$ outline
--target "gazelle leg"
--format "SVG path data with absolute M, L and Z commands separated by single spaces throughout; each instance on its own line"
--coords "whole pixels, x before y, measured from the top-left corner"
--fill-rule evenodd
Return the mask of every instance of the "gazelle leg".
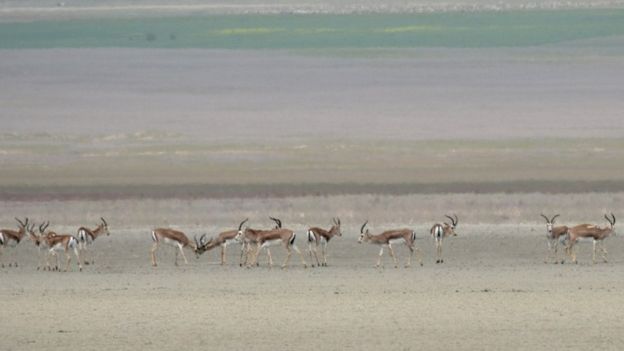
M 71 256 L 67 249 L 64 251 L 66 258 L 66 266 L 64 270 L 66 272 L 67 272 L 70 264 L 71 258 Z
M 55 269 L 56 271 L 60 270 L 59 264 L 59 260 L 58 255 L 56 252 L 57 251 L 52 251 L 52 253 L 55 259 Z
M 256 266 L 257 265 L 258 257 L 260 253 L 261 249 L 261 245 L 259 242 L 256 246 L 255 252 L 251 253 L 251 260 L 250 264 L 254 266 Z
M 327 248 L 328 242 L 326 241 L 322 243 L 322 250 L 323 262 L 323 266 L 327 266 Z
M 409 255 L 405 265 L 405 268 L 407 268 L 411 266 L 411 262 L 414 251 L 414 249 L 413 245 L 408 245 L 406 244 L 410 252 L 409 251 Z
M 381 259 L 383 255 L 383 246 L 382 246 L 379 253 L 378 258 L 378 259 L 377 263 L 375 267 L 380 267 L 381 261 Z
M 398 268 L 398 265 L 396 257 L 394 253 L 394 251 L 391 245 L 389 244 L 388 243 L 388 248 L 391 256 L 394 262 L 394 267 L 397 268 Z
M 291 257 L 292 253 L 292 251 L 289 245 L 287 244 L 286 243 L 285 247 L 287 251 L 287 255 L 281 267 L 282 269 L 286 268 L 289 261 Z
M 179 246 L 178 245 L 179 249 L 179 250 L 182 255 L 183 258 L 186 265 L 188 265 L 188 261 L 186 257 L 182 246 L 180 244 Z M 177 257 L 176 258 L 177 260 Z
M 314 267 L 315 267 L 314 262 L 313 264 L 314 260 L 313 253 L 316 258 L 317 266 L 320 266 L 319 260 L 318 260 L 316 247 L 313 248 L 312 242 L 308 241 L 308 252 L 310 257 L 310 261 L 312 262 L 311 266 Z M 318 246 L 317 243 L 316 246 Z
M 302 253 L 301 252 L 295 244 L 292 244 L 292 247 L 295 251 L 300 257 L 304 268 L 307 268 L 307 264 L 304 258 Z
M 174 265 L 177 266 L 178 266 L 177 259 L 178 261 L 178 250 L 176 249 L 174 249 L 175 253 L 175 258 Z
M 241 246 L 240 253 L 239 266 L 242 267 L 244 263 L 245 265 L 246 263 L 247 262 L 243 262 L 243 256 L 245 255 L 246 247 L 245 243 L 242 243 Z
M 227 247 L 226 245 L 222 245 L 221 248 L 221 260 L 220 264 L 223 265 L 225 265 L 225 255 L 226 247 Z
M 593 246 L 592 255 L 592 263 L 595 264 L 596 252 L 596 247 L 597 241 L 595 240 L 592 241 Z
M 266 252 L 267 252 L 269 268 L 272 268 L 273 265 L 272 254 L 268 245 L 266 248 Z
M 151 249 L 151 252 L 152 266 L 157 266 L 156 257 L 156 255 L 155 254 L 158 248 L 158 243 L 156 242 L 154 242 Z
M 74 253 L 76 257 L 77 262 L 79 269 L 79 271 L 82 271 L 82 266 L 81 261 L 80 250 L 79 252 L 78 248 L 74 247 Z

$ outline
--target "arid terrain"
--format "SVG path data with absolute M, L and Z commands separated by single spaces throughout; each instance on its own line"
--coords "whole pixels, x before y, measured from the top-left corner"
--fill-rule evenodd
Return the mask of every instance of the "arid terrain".
M 0 297 L 9 302 L 2 306 L 3 347 L 8 350 L 127 349 L 145 348 L 274 349 L 456 349 L 468 350 L 498 348 L 531 350 L 598 348 L 618 351 L 624 344 L 622 314 L 623 243 L 617 236 L 606 241 L 610 262 L 591 265 L 591 245 L 579 245 L 579 264 L 546 264 L 545 226 L 538 214 L 555 207 L 565 214 L 560 219 L 562 225 L 584 221 L 604 224 L 600 218 L 603 211 L 622 208 L 623 194 L 556 195 L 524 194 L 375 196 L 371 195 L 315 197 L 199 200 L 130 200 L 3 202 L 2 212 L 30 213 L 35 219 L 50 219 L 61 232 L 74 232 L 80 223 L 95 223 L 98 215 L 106 216 L 112 234 L 95 242 L 95 264 L 78 273 L 74 260 L 69 273 L 37 271 L 37 250 L 27 239 L 14 252 L 21 266 L 1 269 Z M 343 234 L 329 245 L 329 268 L 303 268 L 294 254 L 287 270 L 268 269 L 264 255 L 258 268 L 247 269 L 238 267 L 238 246 L 229 247 L 227 266 L 218 265 L 218 251 L 209 252 L 197 259 L 187 250 L 190 265 L 173 266 L 173 248 L 164 246 L 158 253 L 159 267 L 149 266 L 150 228 L 169 225 L 193 235 L 213 234 L 235 227 L 240 219 L 249 216 L 253 227 L 270 227 L 266 214 L 280 215 L 286 226 L 298 232 L 297 245 L 305 250 L 304 231 L 310 224 L 328 227 L 330 215 L 339 215 L 344 223 Z M 379 248 L 357 242 L 359 226 L 368 218 L 372 232 L 398 227 L 410 227 L 417 231 L 417 245 L 424 253 L 424 267 L 394 268 L 386 252 L 384 269 L 373 268 Z M 458 236 L 447 239 L 444 248 L 445 264 L 435 264 L 433 243 L 427 229 L 448 210 L 459 214 Z M 285 257 L 282 247 L 272 249 L 277 264 Z M 407 250 L 403 246 L 396 249 L 401 265 L 405 261 Z
M 37 271 L 38 250 L 28 238 L 3 253 L 2 260 L 17 260 L 20 266 L 0 268 L 0 350 L 464 350 L 624 350 L 624 244 L 618 235 L 605 240 L 610 261 L 591 263 L 591 244 L 578 244 L 578 264 L 546 264 L 546 226 L 540 214 L 559 215 L 558 224 L 607 224 L 603 217 L 607 212 L 624 221 L 624 2 L 617 0 L 550 1 L 496 0 L 408 1 L 360 1 L 244 0 L 234 3 L 215 1 L 90 0 L 86 1 L 0 0 L 0 228 L 16 228 L 14 217 L 50 222 L 50 229 L 75 235 L 79 225 L 95 226 L 101 216 L 107 219 L 112 235 L 98 238 L 93 247 L 96 262 L 79 273 L 73 258 L 70 272 Z M 295 253 L 287 270 L 278 268 L 285 255 L 281 246 L 272 249 L 277 266 L 270 270 L 263 255 L 257 268 L 238 267 L 238 246 L 229 247 L 227 266 L 219 266 L 217 249 L 197 258 L 187 249 L 188 265 L 174 266 L 174 249 L 163 246 L 158 253 L 159 267 L 150 266 L 151 229 L 158 227 L 178 228 L 193 237 L 233 229 L 246 217 L 255 229 L 273 226 L 267 216 L 276 216 L 297 233 L 296 243 L 311 264 L 304 235 L 309 226 L 329 227 L 331 217 L 341 217 L 343 236 L 330 241 L 328 268 L 303 268 Z M 386 252 L 384 269 L 373 268 L 380 248 L 357 242 L 360 227 L 366 219 L 373 234 L 392 228 L 413 228 L 425 265 L 402 268 L 408 249 L 395 246 L 402 267 L 394 268 Z M 429 229 L 447 214 L 459 215 L 458 235 L 444 241 L 444 264 L 436 264 Z

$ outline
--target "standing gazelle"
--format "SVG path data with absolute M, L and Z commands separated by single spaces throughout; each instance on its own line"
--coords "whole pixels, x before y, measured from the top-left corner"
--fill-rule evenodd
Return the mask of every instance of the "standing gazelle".
M 80 227 L 77 232 L 77 236 L 79 240 L 79 249 L 80 253 L 85 265 L 94 264 L 94 256 L 91 252 L 91 261 L 89 262 L 87 258 L 86 252 L 88 247 L 91 246 L 96 238 L 102 235 L 110 235 L 107 223 L 103 217 L 100 217 L 101 221 L 96 228 L 92 230 L 88 228 L 84 227 Z
M 19 230 L 3 229 L 0 230 L 0 264 L 3 269 L 5 265 L 2 257 L 4 249 L 8 247 L 14 249 L 21 241 L 26 233 L 29 219 L 27 217 L 24 223 L 17 218 L 15 218 L 19 225 Z M 13 264 L 16 268 L 18 265 L 17 261 L 14 257 L 14 252 L 12 256 L 9 260 L 8 266 L 12 268 Z
M 49 225 L 49 221 L 46 225 L 42 224 L 39 226 L 41 245 L 46 248 L 47 246 L 46 267 L 43 269 L 52 270 L 49 260 L 51 255 L 55 257 L 55 270 L 59 270 L 59 264 L 57 251 L 63 251 L 66 257 L 66 265 L 64 270 L 67 271 L 71 261 L 70 250 L 73 250 L 80 271 L 82 271 L 82 265 L 78 247 L 78 239 L 72 235 L 66 234 L 57 234 L 52 231 L 44 232 Z
M 436 263 L 444 263 L 442 256 L 442 243 L 444 238 L 450 236 L 457 236 L 455 229 L 458 223 L 458 219 L 457 215 L 454 215 L 454 218 L 447 215 L 444 216 L 451 220 L 451 224 L 445 223 L 447 222 L 434 224 L 431 228 L 430 233 L 435 240 L 436 252 Z
M 361 228 L 358 243 L 366 242 L 381 246 L 376 266 L 374 267 L 380 267 L 384 249 L 384 247 L 388 247 L 390 254 L 394 261 L 395 268 L 398 268 L 398 264 L 392 245 L 403 243 L 411 251 L 405 265 L 406 268 L 411 266 L 411 259 L 414 251 L 417 251 L 419 255 L 419 262 L 421 266 L 423 265 L 422 254 L 420 250 L 415 245 L 416 235 L 414 231 L 410 229 L 398 229 L 385 231 L 380 234 L 374 235 L 370 234 L 369 230 L 363 231 L 369 221 L 366 221 Z
M 283 245 L 287 252 L 287 256 L 282 264 L 282 269 L 286 268 L 290 259 L 293 249 L 300 257 L 304 268 L 307 268 L 307 264 L 301 252 L 295 244 L 296 235 L 293 230 L 281 228 L 281 223 L 280 219 L 270 218 L 276 222 L 278 228 L 270 230 L 260 231 L 255 231 L 255 239 L 257 243 L 257 248 L 251 265 L 256 265 L 257 261 L 262 249 L 266 249 L 269 261 L 269 267 L 271 268 L 273 264 L 272 256 L 270 250 L 270 246 L 281 244 Z M 246 228 L 245 234 L 249 233 L 249 228 Z M 242 236 L 242 230 L 240 233 Z
M 206 235 L 202 235 L 198 243 L 197 238 L 195 238 L 195 243 L 191 242 L 183 232 L 167 228 L 157 228 L 152 231 L 151 235 L 154 242 L 151 251 L 152 266 L 157 266 L 156 257 L 155 253 L 158 249 L 160 244 L 163 243 L 178 248 L 175 251 L 175 259 L 174 263 L 177 267 L 178 251 L 182 254 L 185 264 L 189 264 L 182 248 L 190 248 L 195 252 L 196 256 L 200 253 L 200 247 L 202 247 L 203 241 Z
M 559 215 L 558 213 L 550 219 L 543 214 L 540 215 L 546 220 L 546 224 L 547 234 L 546 236 L 548 245 L 548 253 L 543 263 L 549 263 L 553 257 L 554 259 L 553 263 L 559 263 L 558 252 L 558 247 L 559 243 L 565 244 L 566 236 L 568 230 L 568 226 L 554 226 L 555 220 Z M 560 263 L 564 263 L 564 259 L 562 259 Z
M 221 248 L 221 265 L 225 265 L 226 261 L 226 252 L 227 246 L 234 244 L 241 244 L 240 255 L 240 261 L 239 263 L 242 267 L 243 263 L 243 256 L 245 252 L 245 247 L 241 239 L 238 234 L 241 230 L 244 223 L 248 221 L 248 217 L 239 224 L 238 230 L 231 230 L 223 232 L 218 235 L 216 239 L 211 239 L 207 242 L 202 244 L 198 249 L 198 253 L 202 253 L 210 250 L 218 246 Z
M 567 253 L 571 256 L 572 262 L 577 263 L 575 249 L 574 251 L 575 244 L 579 241 L 592 241 L 593 247 L 592 262 L 595 263 L 596 259 L 596 253 L 597 245 L 599 245 L 604 262 L 607 262 L 607 252 L 604 246 L 604 239 L 616 234 L 615 227 L 616 219 L 612 212 L 610 218 L 605 214 L 605 219 L 609 222 L 609 226 L 602 228 L 598 226 L 589 224 L 581 224 L 568 229 L 568 244 L 566 248 Z
M 317 227 L 313 227 L 309 228 L 308 233 L 308 249 L 310 256 L 310 260 L 314 259 L 312 258 L 313 253 L 315 258 L 318 266 L 327 266 L 326 248 L 330 240 L 335 236 L 342 236 L 341 227 L 341 223 L 339 218 L 332 218 L 332 226 L 329 230 L 325 230 L 321 228 Z M 318 258 L 317 251 L 319 245 L 321 245 L 322 253 L 322 264 L 320 263 Z M 312 268 L 314 265 L 312 262 Z
M 46 255 L 48 247 L 47 246 L 47 242 L 44 234 L 44 230 L 48 226 L 43 223 L 39 226 L 39 234 L 35 233 L 34 228 L 34 222 L 28 230 L 29 237 L 36 247 L 38 251 L 38 258 L 37 271 L 45 267 L 45 262 L 47 255 Z

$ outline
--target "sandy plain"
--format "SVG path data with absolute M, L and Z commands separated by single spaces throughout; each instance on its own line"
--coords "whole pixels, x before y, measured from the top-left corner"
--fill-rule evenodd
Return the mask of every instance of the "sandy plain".
M 111 236 L 97 240 L 95 265 L 65 273 L 36 271 L 37 252 L 31 242 L 22 242 L 13 253 L 21 266 L 0 269 L 0 350 L 254 349 L 443 350 L 522 349 L 623 349 L 623 245 L 617 236 L 608 240 L 609 263 L 590 264 L 589 246 L 580 246 L 579 265 L 543 264 L 546 252 L 545 229 L 538 213 L 562 213 L 561 223 L 602 222 L 604 212 L 623 213 L 622 40 L 621 36 L 529 48 L 299 51 L 92 49 L 0 50 L 0 119 L 1 227 L 12 227 L 14 215 L 50 221 L 57 230 L 70 233 L 104 215 L 111 224 Z M 193 234 L 216 233 L 249 216 L 256 227 L 269 226 L 267 215 L 275 215 L 301 234 L 308 225 L 324 225 L 336 214 L 345 222 L 344 236 L 330 245 L 330 267 L 302 269 L 294 256 L 289 270 L 237 267 L 235 249 L 229 252 L 230 265 L 220 267 L 214 251 L 179 267 L 172 266 L 173 250 L 162 249 L 159 268 L 149 266 L 150 228 L 170 225 Z M 373 231 L 396 227 L 414 227 L 425 258 L 424 267 L 398 268 L 373 269 L 377 248 L 356 244 L 358 227 L 367 218 Z M 69 3 L 65 10 L 41 11 L 41 6 L 56 7 L 56 2 L 2 2 L 2 20 L 62 19 L 102 12 L 119 15 L 116 9 L 77 9 Z M 460 216 L 459 236 L 446 241 L 444 266 L 433 263 L 433 244 L 426 233 L 431 224 L 452 211 Z M 375 186 L 374 194 L 366 194 L 366 184 Z M 592 0 L 585 7 L 605 5 Z M 284 253 L 275 249 L 278 261 Z
M 621 208 L 622 194 L 549 195 L 537 194 L 516 195 L 512 202 L 506 194 L 452 194 L 444 195 L 381 196 L 369 195 L 266 199 L 57 201 L 5 202 L 3 211 L 29 212 L 35 218 L 51 218 L 59 231 L 74 232 L 78 222 L 103 214 L 111 224 L 111 235 L 97 240 L 95 247 L 95 264 L 78 273 L 73 261 L 70 273 L 37 271 L 37 250 L 27 239 L 11 255 L 19 260 L 20 267 L 1 269 L 0 295 L 5 302 L 2 309 L 3 350 L 41 350 L 92 349 L 107 350 L 199 348 L 241 350 L 310 349 L 395 350 L 418 349 L 447 350 L 513 349 L 528 350 L 601 348 L 614 351 L 623 347 L 622 272 L 624 246 L 618 236 L 607 241 L 610 263 L 591 264 L 591 245 L 579 246 L 579 264 L 546 264 L 545 226 L 536 215 L 556 202 L 575 219 L 563 218 L 562 222 L 585 220 L 600 223 L 598 208 Z M 269 269 L 263 256 L 260 268 L 239 268 L 237 247 L 230 248 L 227 266 L 218 265 L 218 252 L 209 252 L 197 259 L 188 251 L 190 265 L 173 266 L 173 249 L 165 246 L 159 253 L 159 267 L 153 268 L 149 264 L 150 227 L 167 224 L 191 234 L 213 234 L 236 225 L 237 218 L 250 217 L 257 228 L 271 225 L 264 213 L 280 213 L 286 225 L 299 233 L 297 245 L 304 249 L 303 232 L 308 225 L 329 223 L 330 214 L 340 215 L 344 224 L 343 235 L 330 244 L 329 267 L 304 269 L 294 254 L 287 270 Z M 378 248 L 356 242 L 360 223 L 368 217 L 372 231 L 407 226 L 418 231 L 417 246 L 424 251 L 424 266 L 393 268 L 389 256 L 384 256 L 385 269 L 374 269 Z M 446 240 L 444 265 L 434 264 L 432 240 L 427 236 L 430 220 L 449 207 L 460 214 L 459 236 Z M 284 251 L 279 246 L 272 250 L 278 263 L 284 258 Z M 399 247 L 397 254 L 403 264 L 407 250 Z

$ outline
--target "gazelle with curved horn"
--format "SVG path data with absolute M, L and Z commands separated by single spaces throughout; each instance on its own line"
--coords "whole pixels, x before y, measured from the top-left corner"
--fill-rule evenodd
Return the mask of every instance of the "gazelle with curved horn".
M 13 252 L 16 247 L 21 241 L 26 233 L 29 220 L 26 218 L 24 222 L 23 222 L 17 218 L 14 219 L 19 223 L 18 230 L 6 229 L 0 229 L 0 264 L 3 269 L 5 266 L 3 259 L 3 251 L 7 248 L 11 248 Z M 18 266 L 17 260 L 13 257 L 9 259 L 8 267 Z
M 310 259 L 312 262 L 313 256 L 312 258 L 313 253 L 318 266 L 327 266 L 326 248 L 329 242 L 333 237 L 337 236 L 342 237 L 341 227 L 341 223 L 339 218 L 332 218 L 332 226 L 329 230 L 325 230 L 321 228 L 317 227 L 313 227 L 309 228 L 307 233 L 308 237 L 308 250 L 310 255 Z M 318 258 L 317 251 L 320 244 L 322 252 L 322 263 L 320 263 Z M 312 263 L 312 268 L 315 265 Z
M 84 261 L 84 265 L 94 264 L 94 256 L 95 255 L 91 254 L 91 262 L 88 261 L 86 253 L 89 246 L 91 246 L 96 238 L 102 235 L 110 235 L 110 234 L 106 220 L 101 216 L 101 221 L 95 229 L 91 229 L 84 227 L 80 227 L 77 232 L 77 237 L 79 240 L 79 250 Z
M 381 246 L 378 257 L 377 263 L 375 267 L 380 267 L 384 249 L 384 247 L 387 247 L 394 262 L 395 268 L 398 268 L 397 259 L 392 246 L 394 244 L 399 244 L 403 243 L 411 251 L 405 265 L 406 268 L 411 266 L 411 259 L 414 251 L 417 251 L 419 255 L 419 262 L 422 267 L 423 263 L 421 250 L 415 246 L 416 235 L 415 231 L 408 229 L 398 229 L 385 231 L 380 234 L 374 235 L 370 234 L 369 230 L 363 231 L 369 221 L 366 221 L 362 226 L 360 230 L 360 235 L 358 241 L 360 244 L 364 242 Z
M 188 261 L 183 250 L 185 248 L 189 248 L 193 250 L 198 257 L 200 249 L 203 245 L 206 234 L 202 235 L 199 242 L 195 236 L 194 242 L 191 242 L 187 236 L 183 232 L 168 228 L 155 228 L 151 234 L 153 242 L 151 253 L 152 265 L 157 267 L 156 257 L 156 253 L 161 243 L 167 244 L 177 248 L 175 251 L 175 259 L 174 263 L 177 267 L 178 250 L 182 255 L 186 265 Z
M 301 252 L 295 244 L 296 234 L 290 229 L 281 228 L 282 223 L 279 219 L 270 217 L 277 224 L 278 228 L 266 231 L 258 231 L 256 234 L 257 247 L 252 264 L 257 264 L 258 257 L 262 250 L 266 248 L 269 262 L 269 267 L 271 268 L 273 264 L 272 256 L 270 250 L 270 246 L 282 244 L 287 252 L 287 256 L 281 266 L 282 269 L 286 268 L 290 259 L 293 250 L 300 256 L 302 264 L 306 269 L 307 264 Z
M 457 236 L 455 229 L 458 223 L 458 218 L 455 214 L 453 219 L 451 216 L 445 215 L 451 222 L 451 224 L 445 222 L 441 223 L 437 223 L 432 226 L 430 230 L 430 235 L 434 238 L 435 242 L 436 250 L 436 263 L 443 263 L 444 261 L 442 257 L 442 247 L 443 239 L 449 236 Z
M 567 237 L 568 227 L 566 226 L 554 226 L 556 218 L 560 216 L 557 214 L 550 219 L 543 214 L 539 214 L 546 220 L 547 235 L 546 235 L 548 246 L 548 253 L 543 263 L 547 263 L 551 262 L 551 258 L 555 258 L 554 259 L 553 263 L 564 263 L 565 256 L 560 262 L 558 256 L 558 246 L 560 242 L 564 245 Z
M 570 255 L 572 262 L 577 263 L 576 254 L 574 248 L 577 242 L 582 241 L 591 241 L 593 245 L 592 263 L 595 263 L 596 259 L 596 252 L 597 246 L 599 246 L 603 260 L 607 263 L 607 251 L 604 247 L 604 240 L 609 237 L 616 235 L 615 227 L 616 219 L 613 213 L 611 213 L 611 218 L 605 214 L 605 219 L 609 222 L 609 226 L 601 227 L 589 224 L 581 224 L 568 229 L 568 244 L 565 251 Z
M 242 229 L 242 224 L 239 229 L 236 239 L 241 241 L 243 246 L 242 248 L 244 257 L 244 261 L 241 263 L 241 267 L 244 266 L 250 267 L 252 261 L 251 257 L 255 256 L 255 265 L 259 265 L 258 260 L 258 253 L 254 253 L 252 252 L 254 248 L 258 249 L 258 238 L 261 233 L 267 232 L 273 230 L 281 229 L 281 220 L 273 217 L 268 217 L 277 224 L 273 229 L 269 230 L 264 230 L 254 229 L 247 227 L 244 229 Z
M 34 226 L 35 226 L 34 222 L 29 229 L 28 227 L 28 232 L 30 240 L 34 243 L 37 248 L 38 252 L 38 258 L 37 271 L 45 267 L 45 262 L 47 250 L 48 249 L 44 234 L 43 234 L 45 229 L 49 225 L 49 221 L 48 223 L 42 223 L 39 227 L 39 234 L 35 233 Z
M 239 238 L 238 234 L 242 229 L 243 224 L 247 222 L 248 218 L 239 223 L 238 230 L 231 230 L 223 232 L 218 235 L 216 239 L 211 239 L 207 242 L 203 243 L 198 247 L 198 251 L 200 254 L 206 251 L 208 251 L 218 246 L 221 248 L 221 265 L 226 265 L 226 250 L 228 246 L 233 244 L 237 244 L 241 245 L 240 260 L 239 264 L 242 266 L 243 264 L 243 256 L 245 252 L 245 246 L 243 245 L 243 241 Z
M 69 271 L 69 265 L 71 261 L 71 256 L 69 251 L 73 250 L 76 257 L 76 263 L 78 264 L 78 268 L 82 273 L 82 263 L 80 257 L 80 253 L 78 250 L 78 238 L 72 235 L 66 234 L 57 234 L 52 231 L 44 232 L 50 223 L 49 221 L 45 226 L 43 224 L 39 226 L 39 230 L 40 236 L 43 241 L 42 245 L 47 246 L 48 250 L 46 257 L 46 267 L 43 269 L 51 270 L 50 261 L 50 256 L 54 256 L 56 263 L 54 270 L 59 270 L 58 251 L 64 251 L 66 260 L 65 267 L 65 272 Z

